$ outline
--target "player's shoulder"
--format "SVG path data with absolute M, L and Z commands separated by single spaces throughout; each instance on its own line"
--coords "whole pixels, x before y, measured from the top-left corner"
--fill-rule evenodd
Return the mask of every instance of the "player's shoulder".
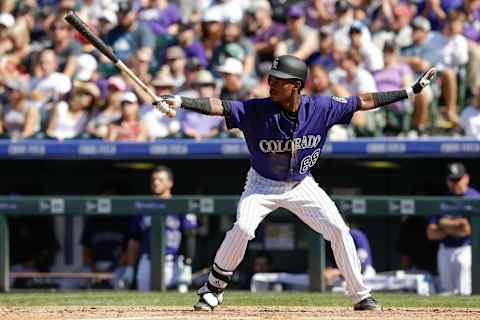
M 345 98 L 329 95 L 313 95 L 311 96 L 303 96 L 310 101 L 311 105 L 317 108 L 324 108 L 330 106 L 333 100 L 334 101 L 340 103 L 345 103 L 345 104 L 349 101 Z
M 264 98 L 256 98 L 245 100 L 243 102 L 246 107 L 264 106 L 268 105 L 272 105 L 273 103 L 272 99 L 270 97 L 266 97 Z

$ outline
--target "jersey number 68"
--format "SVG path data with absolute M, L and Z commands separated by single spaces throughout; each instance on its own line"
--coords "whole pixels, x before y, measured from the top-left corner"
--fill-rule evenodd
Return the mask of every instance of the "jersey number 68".
M 309 171 L 309 169 L 313 167 L 317 161 L 320 155 L 320 149 L 316 149 L 312 154 L 308 155 L 302 159 L 300 166 L 300 174 L 304 174 Z

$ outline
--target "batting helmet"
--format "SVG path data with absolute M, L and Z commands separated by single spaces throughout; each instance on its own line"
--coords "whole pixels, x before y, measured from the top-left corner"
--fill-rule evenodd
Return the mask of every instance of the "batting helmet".
M 302 81 L 302 85 L 305 81 L 307 76 L 307 65 L 303 61 L 296 57 L 291 55 L 283 55 L 275 58 L 275 60 L 273 61 L 271 69 L 268 74 L 274 77 L 284 79 L 297 79 Z

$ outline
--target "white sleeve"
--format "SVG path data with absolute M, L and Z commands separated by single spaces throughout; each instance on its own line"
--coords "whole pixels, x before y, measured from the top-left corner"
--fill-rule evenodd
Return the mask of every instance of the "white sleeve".
M 455 51 L 454 49 L 453 54 L 458 65 L 463 65 L 467 63 L 469 59 L 468 52 L 468 43 L 465 37 L 460 35 L 455 38 L 454 43 Z

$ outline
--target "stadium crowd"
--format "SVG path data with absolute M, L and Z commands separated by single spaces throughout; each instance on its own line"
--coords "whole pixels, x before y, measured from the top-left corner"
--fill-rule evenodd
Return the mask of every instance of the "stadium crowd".
M 355 114 L 350 128 L 338 126 L 331 131 L 330 139 L 345 139 L 353 137 L 388 136 L 415 137 L 437 135 L 463 135 L 480 137 L 480 0 L 391 0 L 381 1 L 343 0 L 270 1 L 264 0 L 117 0 L 111 1 L 101 0 L 3 0 L 0 7 L 0 130 L 2 137 L 13 139 L 104 139 L 112 141 L 149 141 L 165 138 L 185 138 L 240 137 L 238 132 L 227 132 L 222 118 L 209 117 L 184 111 L 171 121 L 153 107 L 148 98 L 134 84 L 127 82 L 114 65 L 63 20 L 65 13 L 72 8 L 101 37 L 134 72 L 160 95 L 173 93 L 193 97 L 219 96 L 223 99 L 243 99 L 268 96 L 267 73 L 275 56 L 289 53 L 305 60 L 310 69 L 304 93 L 346 96 L 381 90 L 402 89 L 433 65 L 440 71 L 435 85 L 413 100 L 390 105 L 387 109 Z

